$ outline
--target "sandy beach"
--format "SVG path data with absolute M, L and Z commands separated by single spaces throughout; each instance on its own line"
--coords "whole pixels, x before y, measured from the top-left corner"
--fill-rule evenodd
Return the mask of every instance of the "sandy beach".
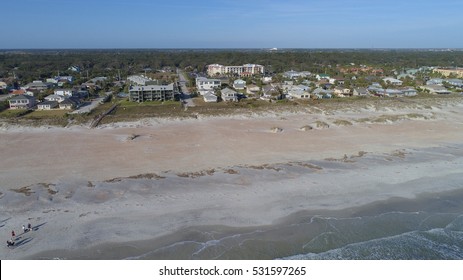
M 419 195 L 463 190 L 463 142 L 463 101 L 460 97 L 387 103 L 377 106 L 367 104 L 330 107 L 309 107 L 303 110 L 211 117 L 200 116 L 196 119 L 145 119 L 135 122 L 108 124 L 92 129 L 82 126 L 62 128 L 0 126 L 0 210 L 0 231 L 4 241 L 10 238 L 11 229 L 16 231 L 19 245 L 14 248 L 0 248 L 0 259 L 81 258 L 176 258 L 175 253 L 158 250 L 182 239 L 190 239 L 195 227 L 202 227 L 216 233 L 212 240 L 238 232 L 251 232 L 289 221 L 294 214 L 306 211 L 321 213 L 340 211 L 337 215 L 348 215 L 341 210 L 399 198 L 414 199 Z M 186 253 L 178 252 L 177 258 L 187 258 L 191 251 L 200 255 L 204 250 L 195 248 Z M 34 231 L 21 234 L 21 226 L 29 223 L 36 227 Z M 225 253 L 209 254 L 201 258 L 223 258 Z M 228 258 L 255 258 L 245 255 L 228 255 Z M 202 248 L 208 239 L 201 235 Z M 149 256 L 143 251 L 158 252 Z

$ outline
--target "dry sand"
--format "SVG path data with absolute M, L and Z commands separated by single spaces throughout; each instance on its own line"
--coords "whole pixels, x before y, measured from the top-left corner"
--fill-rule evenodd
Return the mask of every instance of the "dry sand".
M 449 178 L 463 171 L 463 157 L 455 156 L 424 161 L 404 161 L 414 150 L 450 146 L 461 143 L 463 136 L 463 101 L 456 99 L 426 101 L 426 107 L 418 101 L 397 107 L 353 106 L 331 110 L 312 108 L 304 112 L 282 112 L 248 116 L 229 116 L 180 120 L 145 119 L 137 122 L 111 124 L 95 129 L 83 127 L 60 128 L 48 127 L 37 128 L 4 126 L 0 127 L 0 182 L 0 232 L 6 242 L 12 229 L 19 232 L 22 224 L 32 223 L 38 230 L 20 236 L 21 245 L 13 249 L 0 248 L 0 259 L 27 258 L 48 250 L 75 250 L 109 242 L 125 242 L 135 240 L 146 240 L 172 233 L 186 227 L 201 225 L 251 226 L 268 225 L 297 211 L 315 209 L 342 209 L 393 197 L 412 197 L 421 192 L 438 192 L 461 188 L 460 184 L 432 185 L 425 187 L 410 182 L 440 178 Z M 350 168 L 364 154 L 371 156 L 381 156 L 369 164 Z

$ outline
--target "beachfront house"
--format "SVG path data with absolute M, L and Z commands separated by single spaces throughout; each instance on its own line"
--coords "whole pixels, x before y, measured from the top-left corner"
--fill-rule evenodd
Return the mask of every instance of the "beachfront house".
M 75 95 L 77 93 L 72 89 L 55 89 L 54 91 L 54 95 L 57 95 L 66 97 L 70 97 Z
M 238 101 L 238 93 L 235 91 L 229 88 L 226 88 L 221 90 L 221 96 L 223 101 L 234 101 L 234 102 Z
M 261 90 L 261 88 L 259 86 L 252 84 L 253 85 L 249 85 L 246 90 L 246 93 L 250 95 L 257 96 L 258 96 Z
M 237 90 L 244 90 L 246 87 L 246 81 L 245 81 L 241 79 L 238 79 L 233 82 L 233 88 L 235 88 Z
M 59 95 L 58 95 L 52 94 L 54 95 L 49 95 L 44 98 L 47 101 L 55 101 L 60 102 L 64 101 L 66 97 Z
M 38 104 L 37 105 L 37 109 L 40 110 L 50 110 L 58 107 L 58 102 L 56 101 L 45 101 Z
M 203 94 L 203 98 L 204 102 L 211 103 L 216 102 L 218 101 L 218 97 L 211 91 L 207 91 L 207 92 Z
M 353 96 L 368 96 L 369 94 L 368 90 L 367 89 L 362 87 L 357 87 L 359 88 L 354 88 L 353 92 Z
M 199 92 L 204 91 L 212 90 L 216 88 L 220 88 L 221 84 L 221 80 L 219 79 L 210 79 L 203 77 L 197 77 L 195 81 L 196 81 L 196 86 Z
M 77 108 L 80 104 L 80 103 L 79 99 L 73 98 L 67 98 L 65 99 L 59 103 L 59 108 L 62 109 L 72 109 Z
M 11 109 L 30 109 L 34 107 L 36 103 L 36 101 L 35 97 L 27 95 L 16 95 L 9 99 L 9 105 Z
M 390 77 L 387 77 L 383 79 L 384 83 L 389 84 L 395 86 L 402 86 L 403 82 L 400 80 Z

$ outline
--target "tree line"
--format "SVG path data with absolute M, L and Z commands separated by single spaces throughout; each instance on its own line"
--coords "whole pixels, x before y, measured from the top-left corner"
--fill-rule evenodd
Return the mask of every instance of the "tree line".
M 116 78 L 120 76 L 124 78 L 129 75 L 162 69 L 168 67 L 187 69 L 198 72 L 204 72 L 208 64 L 218 63 L 225 65 L 241 65 L 247 63 L 252 63 L 264 65 L 269 73 L 279 73 L 293 69 L 297 71 L 309 71 L 315 73 L 323 73 L 337 65 L 362 64 L 375 67 L 381 67 L 386 70 L 394 69 L 415 68 L 423 66 L 456 67 L 463 67 L 463 51 L 395 50 L 308 50 L 301 49 L 283 50 L 273 52 L 265 50 L 231 50 L 226 49 L 216 50 L 200 50 L 194 49 L 178 50 L 148 49 L 134 50 L 46 50 L 0 51 L 0 78 L 11 78 L 15 77 L 23 83 L 55 76 L 69 74 L 83 81 L 89 77 L 104 76 Z M 77 73 L 67 70 L 71 65 L 80 66 L 81 72 Z

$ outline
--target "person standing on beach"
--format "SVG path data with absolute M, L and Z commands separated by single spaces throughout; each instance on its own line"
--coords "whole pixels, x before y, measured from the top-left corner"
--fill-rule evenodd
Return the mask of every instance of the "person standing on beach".
M 28 223 L 28 231 L 32 231 L 31 223 Z
M 28 232 L 27 231 L 26 227 L 25 226 L 24 224 L 22 227 L 24 233 Z
M 15 237 L 15 233 L 13 229 L 11 233 L 13 240 Z

